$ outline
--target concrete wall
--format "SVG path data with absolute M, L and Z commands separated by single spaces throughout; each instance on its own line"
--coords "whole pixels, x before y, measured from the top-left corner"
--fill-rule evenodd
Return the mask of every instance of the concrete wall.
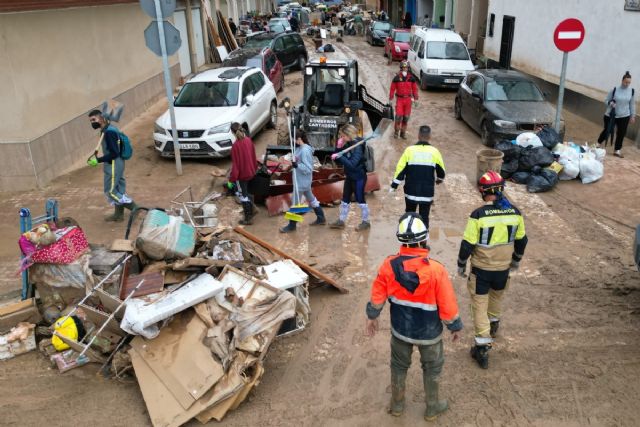
M 0 191 L 25 189 L 46 185 L 49 181 L 83 162 L 95 148 L 95 132 L 87 124 L 86 113 L 107 99 L 115 97 L 125 103 L 125 111 L 121 126 L 140 113 L 164 93 L 160 59 L 147 49 L 144 42 L 143 31 L 152 20 L 142 12 L 138 4 L 121 5 L 0 14 L 0 118 Z M 175 64 L 177 60 L 174 55 L 170 63 Z M 172 67 L 175 75 L 178 67 Z

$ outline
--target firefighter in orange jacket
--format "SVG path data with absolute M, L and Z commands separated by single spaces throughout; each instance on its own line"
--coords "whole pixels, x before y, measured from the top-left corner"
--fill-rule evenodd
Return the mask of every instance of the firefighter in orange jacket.
M 393 79 L 390 88 L 389 98 L 391 103 L 395 97 L 397 99 L 396 104 L 394 130 L 394 138 L 400 137 L 406 140 L 406 130 L 408 121 L 411 114 L 412 98 L 417 107 L 418 93 L 418 89 L 416 81 L 414 77 L 409 71 L 409 67 L 407 61 L 400 62 L 400 71 Z
M 459 314 L 455 294 L 447 272 L 443 265 L 429 258 L 429 249 L 427 245 L 428 231 L 420 216 L 414 212 L 404 213 L 400 220 L 396 236 L 402 244 L 399 253 L 385 259 L 372 286 L 371 299 L 366 308 L 367 322 L 365 334 L 372 337 L 378 331 L 378 318 L 387 299 L 390 303 L 391 317 L 391 382 L 392 396 L 388 412 L 394 416 L 400 416 L 404 409 L 405 382 L 414 345 L 418 346 L 423 372 L 423 381 L 426 397 L 426 410 L 424 418 L 430 421 L 449 408 L 447 400 L 439 400 L 438 395 L 439 378 L 444 362 L 442 335 L 444 323 L 452 333 L 453 341 L 457 340 L 463 326 Z

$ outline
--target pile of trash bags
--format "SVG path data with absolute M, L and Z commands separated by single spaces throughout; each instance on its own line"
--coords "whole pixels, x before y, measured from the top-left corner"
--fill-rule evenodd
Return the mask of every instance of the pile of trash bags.
M 581 146 L 571 143 L 563 143 L 555 130 L 550 127 L 544 127 L 536 133 L 532 132 L 521 133 L 514 141 L 504 140 L 496 144 L 495 148 L 504 154 L 501 172 L 503 177 L 517 183 L 526 185 L 529 192 L 533 193 L 549 191 L 561 180 L 571 180 L 579 177 L 584 184 L 592 183 L 602 178 L 604 171 L 603 161 L 606 153 L 604 149 L 593 147 L 587 145 Z

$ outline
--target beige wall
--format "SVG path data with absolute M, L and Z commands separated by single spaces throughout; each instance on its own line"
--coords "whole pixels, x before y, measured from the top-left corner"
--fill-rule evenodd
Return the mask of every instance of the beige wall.
M 0 114 L 0 142 L 8 142 L 32 140 L 42 136 L 93 108 L 106 99 L 124 93 L 161 72 L 161 60 L 146 48 L 143 35 L 144 28 L 152 21 L 141 9 L 139 4 L 121 5 L 0 14 Z M 174 65 L 178 59 L 175 55 L 170 61 Z

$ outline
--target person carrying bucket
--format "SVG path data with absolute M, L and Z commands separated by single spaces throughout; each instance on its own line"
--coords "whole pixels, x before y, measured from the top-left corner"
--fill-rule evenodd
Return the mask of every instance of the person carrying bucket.
M 325 216 L 322 208 L 319 202 L 312 192 L 313 158 L 314 149 L 309 145 L 307 135 L 299 129 L 296 134 L 296 146 L 292 161 L 293 172 L 295 181 L 297 185 L 298 200 L 302 194 L 309 205 L 315 212 L 317 219 L 309 225 L 313 226 L 326 224 Z M 297 222 L 290 218 L 287 225 L 278 230 L 282 233 L 289 233 L 296 230 Z

